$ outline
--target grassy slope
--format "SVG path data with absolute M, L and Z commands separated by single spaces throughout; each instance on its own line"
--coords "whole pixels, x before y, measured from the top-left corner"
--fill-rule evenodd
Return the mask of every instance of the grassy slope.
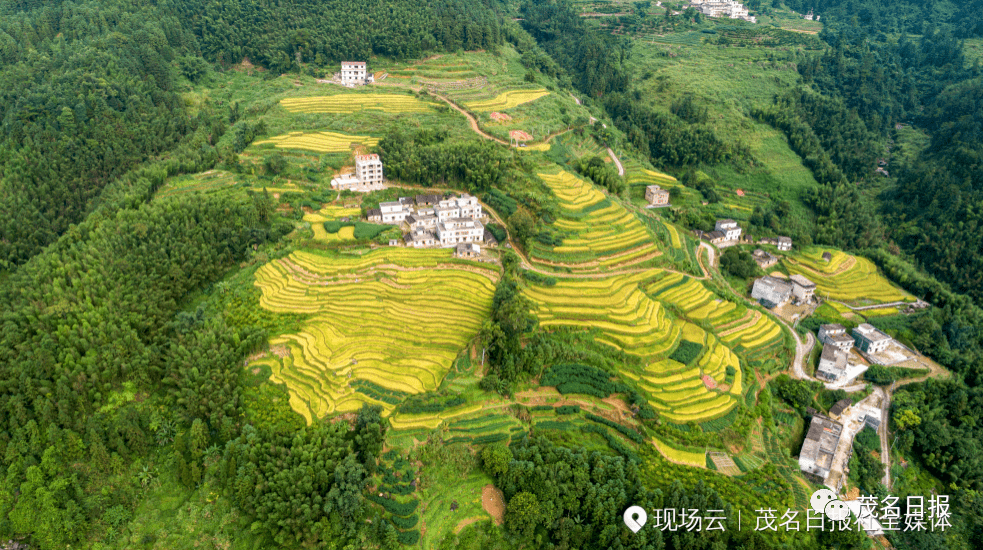
M 636 75 L 640 75 L 642 95 L 656 108 L 667 110 L 673 101 L 689 95 L 700 105 L 708 108 L 710 125 L 719 136 L 730 141 L 746 144 L 761 165 L 743 174 L 724 166 L 709 171 L 724 189 L 749 189 L 779 200 L 787 200 L 792 203 L 796 217 L 800 219 L 811 219 L 811 214 L 803 202 L 805 192 L 819 186 L 799 157 L 790 148 L 784 136 L 775 129 L 752 120 L 748 114 L 751 108 L 768 106 L 776 94 L 795 84 L 798 78 L 793 62 L 785 61 L 768 61 L 769 54 L 786 55 L 781 49 L 766 48 L 726 47 L 702 43 L 692 46 L 670 46 L 653 41 L 641 40 L 636 42 L 631 62 Z M 720 211 L 736 219 L 746 219 L 751 212 L 740 208 L 730 208 L 730 212 Z

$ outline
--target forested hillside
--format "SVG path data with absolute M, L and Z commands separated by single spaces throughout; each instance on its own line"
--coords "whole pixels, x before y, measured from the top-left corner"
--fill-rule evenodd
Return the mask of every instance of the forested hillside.
M 943 0 L 933 0 L 922 2 L 899 0 L 869 0 L 862 2 L 847 0 L 790 0 L 785 3 L 791 8 L 801 13 L 805 13 L 811 10 L 834 26 L 845 26 L 858 23 L 868 26 L 876 32 L 920 34 L 934 27 L 949 27 L 959 37 L 977 37 L 983 35 L 983 4 L 978 0 L 954 3 Z
M 179 74 L 172 66 L 183 60 L 195 65 L 196 40 L 179 19 L 150 7 L 140 8 L 127 3 L 90 2 L 79 4 L 52 4 L 22 13 L 6 2 L 0 9 L 0 128 L 0 270 L 26 261 L 91 211 L 102 188 L 136 164 L 169 149 L 201 122 L 196 116 L 187 114 L 175 86 Z
M 426 2 L 401 2 L 334 0 L 328 1 L 296 0 L 288 2 L 258 1 L 209 2 L 204 3 L 177 0 L 173 5 L 185 28 L 193 31 L 206 58 L 224 65 L 239 63 L 245 58 L 277 74 L 300 70 L 303 64 L 311 63 L 318 67 L 349 59 L 365 59 L 375 54 L 399 59 L 417 58 L 435 51 L 473 50 L 493 47 L 501 43 L 499 17 L 492 10 L 489 1 L 475 3 L 461 0 L 430 0 Z

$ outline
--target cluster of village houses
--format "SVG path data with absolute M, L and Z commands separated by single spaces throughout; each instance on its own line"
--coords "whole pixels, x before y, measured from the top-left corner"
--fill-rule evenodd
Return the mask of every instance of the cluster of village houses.
M 480 244 L 486 241 L 486 228 L 480 220 L 484 217 L 482 207 L 477 198 L 466 193 L 458 196 L 428 195 L 418 195 L 414 198 L 402 197 L 395 201 L 383 202 L 375 209 L 370 209 L 367 213 L 368 221 L 399 226 L 405 230 L 404 239 L 406 245 L 417 248 L 440 247 L 456 247 L 458 255 L 469 257 L 480 253 Z
M 692 0 L 688 7 L 692 7 L 707 17 L 724 17 L 732 19 L 738 19 L 754 23 L 756 22 L 756 17 L 749 14 L 748 9 L 743 5 L 735 0 Z
M 494 244 L 494 238 L 481 221 L 484 216 L 481 205 L 477 198 L 466 193 L 458 196 L 431 195 L 418 195 L 414 198 L 402 197 L 395 201 L 381 202 L 378 208 L 370 209 L 367 213 L 368 222 L 399 226 L 404 229 L 404 240 L 407 246 L 418 248 L 439 247 L 455 247 L 459 257 L 474 257 L 479 255 L 481 244 L 487 242 Z M 355 173 L 338 176 L 331 181 L 332 188 L 339 190 L 371 190 L 384 189 L 384 174 L 382 162 L 376 154 L 355 156 Z

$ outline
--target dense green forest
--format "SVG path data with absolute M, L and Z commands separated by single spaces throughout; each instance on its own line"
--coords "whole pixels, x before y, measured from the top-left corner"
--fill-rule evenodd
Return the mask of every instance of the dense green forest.
M 140 8 L 120 3 L 91 2 L 87 3 L 47 5 L 33 12 L 15 12 L 10 5 L 2 6 L 0 24 L 0 269 L 26 261 L 92 210 L 102 188 L 136 164 L 173 147 L 179 140 L 202 121 L 186 112 L 175 88 L 179 73 L 170 67 L 185 55 L 195 55 L 195 38 L 176 17 L 165 17 L 152 7 Z
M 827 25 L 844 26 L 859 23 L 865 24 L 876 32 L 920 34 L 933 27 L 948 27 L 959 37 L 977 37 L 983 35 L 983 4 L 978 0 L 952 3 L 941 0 L 931 0 L 920 2 L 901 0 L 868 0 L 861 2 L 854 0 L 788 0 L 784 3 L 798 12 L 805 13 L 812 10 L 823 19 Z
M 489 2 L 467 2 L 460 0 L 432 0 L 425 2 L 384 2 L 380 0 L 353 2 L 347 0 L 274 2 L 270 1 L 213 1 L 204 4 L 179 0 L 172 3 L 174 12 L 180 16 L 184 25 L 198 37 L 204 57 L 225 65 L 235 64 L 246 58 L 277 74 L 301 70 L 301 65 L 310 63 L 320 69 L 344 59 L 365 59 L 375 54 L 400 59 L 417 58 L 438 50 L 473 50 L 494 47 L 502 42 L 499 18 L 492 10 Z

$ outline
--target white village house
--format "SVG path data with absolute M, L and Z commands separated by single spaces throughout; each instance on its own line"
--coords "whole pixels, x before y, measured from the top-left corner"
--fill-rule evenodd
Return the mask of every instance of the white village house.
M 445 198 L 439 195 L 419 195 L 414 199 L 403 197 L 396 201 L 381 202 L 378 209 L 370 209 L 367 213 L 368 221 L 403 226 L 407 231 L 404 235 L 406 245 L 419 248 L 428 247 L 452 247 L 462 243 L 484 243 L 485 228 L 480 219 L 484 216 L 481 205 L 477 198 L 466 193 L 459 196 Z M 480 247 L 466 249 L 468 254 L 475 255 L 480 253 Z
M 848 351 L 854 346 L 854 339 L 847 334 L 845 327 L 839 324 L 824 324 L 819 327 L 818 336 L 819 341 L 824 344 L 830 344 L 843 351 Z
M 355 174 L 357 179 L 364 184 L 382 183 L 384 181 L 383 166 L 378 154 L 369 154 L 365 155 L 359 155 L 355 156 Z
M 735 0 L 693 0 L 689 5 L 708 17 L 725 17 L 733 19 L 739 19 L 754 23 L 756 22 L 756 17 L 750 15 L 748 9 L 743 5 Z
M 868 323 L 864 323 L 853 329 L 853 334 L 856 346 L 860 350 L 869 354 L 873 354 L 885 351 L 893 338 L 885 334 Z
M 819 414 L 815 414 L 812 418 L 810 425 L 799 455 L 799 465 L 801 471 L 818 479 L 825 482 L 831 470 L 834 456 L 843 429 L 843 425 Z
M 355 155 L 355 173 L 342 174 L 332 179 L 331 184 L 332 188 L 338 190 L 346 190 L 355 188 L 360 186 L 382 188 L 385 179 L 384 177 L 383 164 L 377 154 Z
M 715 231 L 719 231 L 725 234 L 725 240 L 729 241 L 741 239 L 742 229 L 737 223 L 737 222 L 731 219 L 716 220 Z
M 794 274 L 789 277 L 793 287 L 792 294 L 798 303 L 807 303 L 813 298 L 817 285 L 805 277 L 798 274 Z
M 759 278 L 755 281 L 752 290 L 751 296 L 765 307 L 771 309 L 785 304 L 789 299 L 793 290 L 793 285 L 784 280 L 769 276 Z
M 823 346 L 816 374 L 817 377 L 829 382 L 835 381 L 842 376 L 846 369 L 847 365 L 847 353 L 831 343 L 827 343 Z
M 342 61 L 341 66 L 340 79 L 345 86 L 351 87 L 365 84 L 367 80 L 366 62 L 362 61 Z

